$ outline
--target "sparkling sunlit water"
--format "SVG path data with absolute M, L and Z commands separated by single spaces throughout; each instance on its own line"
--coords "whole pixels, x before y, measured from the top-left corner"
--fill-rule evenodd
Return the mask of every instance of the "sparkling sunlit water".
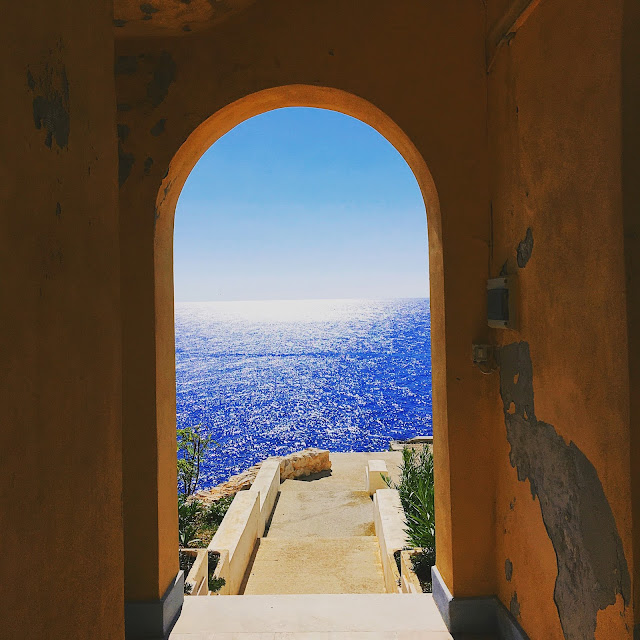
M 212 486 L 269 455 L 283 455 L 312 445 L 334 451 L 367 451 L 386 450 L 390 440 L 431 434 L 431 390 L 430 323 L 428 299 L 377 300 L 337 300 L 176 303 L 176 362 L 178 427 L 202 424 L 218 444 L 208 453 L 200 486 Z

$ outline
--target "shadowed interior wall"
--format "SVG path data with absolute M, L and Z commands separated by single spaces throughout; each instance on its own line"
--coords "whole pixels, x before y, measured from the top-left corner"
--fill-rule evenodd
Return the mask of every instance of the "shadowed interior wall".
M 631 595 L 632 546 L 628 347 L 622 202 L 621 2 L 559 0 L 540 3 L 497 51 L 488 77 L 488 97 L 493 235 L 490 276 L 515 275 L 519 282 L 519 331 L 495 331 L 496 340 L 502 345 L 501 393 L 505 408 L 497 450 L 498 479 L 496 537 L 496 566 L 499 597 L 533 638 L 631 638 L 633 623 Z M 488 27 L 497 22 L 507 3 L 489 3 Z
M 640 199 L 640 37 L 640 4 L 634 0 L 625 0 L 623 8 L 622 57 L 622 83 L 623 115 L 622 144 L 623 198 L 628 340 L 631 447 L 633 533 L 633 572 L 635 627 L 636 635 L 640 638 L 640 472 L 640 375 L 640 287 L 638 283 L 638 270 L 640 266 L 640 219 L 638 203 Z
M 174 154 L 201 123 L 234 102 L 261 90 L 290 85 L 311 85 L 333 88 L 369 101 L 395 123 L 413 143 L 431 171 L 441 206 L 441 230 L 429 229 L 432 262 L 442 266 L 431 273 L 432 295 L 434 429 L 436 436 L 437 519 L 439 531 L 438 566 L 457 596 L 495 593 L 492 532 L 494 528 L 492 442 L 499 405 L 491 384 L 470 362 L 471 342 L 486 339 L 484 290 L 488 261 L 489 212 L 486 149 L 486 77 L 484 63 L 484 11 L 481 3 L 449 3 L 402 0 L 391 4 L 376 0 L 367 4 L 338 2 L 304 3 L 281 0 L 256 3 L 209 31 L 187 33 L 184 37 L 124 39 L 117 41 L 116 70 L 120 151 L 122 274 L 124 317 L 125 546 L 128 600 L 160 596 L 177 569 L 174 535 L 175 480 L 170 465 L 175 457 L 175 395 L 173 357 L 173 309 L 169 278 L 154 276 L 154 252 L 171 261 L 171 234 L 154 249 L 154 226 L 173 223 L 162 219 L 164 198 L 176 198 L 181 185 L 167 173 Z M 125 458 L 130 443 L 144 451 L 154 469 L 142 482 L 137 468 Z M 161 531 L 157 547 L 143 546 L 152 531 Z M 205 151 L 207 140 L 192 141 L 195 158 Z M 143 495 L 159 494 L 159 502 L 140 505 Z M 280 98 L 271 107 L 286 106 Z M 158 306 L 159 295 L 168 300 Z
M 112 640 L 123 637 L 123 566 L 121 496 L 121 361 L 114 79 L 112 69 L 113 41 L 110 1 L 86 3 L 37 3 L 5 3 L 3 7 L 1 134 L 0 205 L 1 210 L 0 293 L 2 316 L 0 342 L 2 405 L 0 421 L 0 536 L 3 547 L 0 562 L 2 609 L 0 635 L 4 638 L 101 638 Z

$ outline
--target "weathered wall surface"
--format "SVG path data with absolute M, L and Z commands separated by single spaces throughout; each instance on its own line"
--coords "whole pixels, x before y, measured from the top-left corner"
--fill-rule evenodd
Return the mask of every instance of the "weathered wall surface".
M 532 638 L 565 638 L 569 640 L 630 638 L 632 633 L 632 545 L 629 408 L 621 159 L 622 148 L 621 57 L 622 2 L 560 0 L 540 3 L 496 54 L 489 76 L 488 97 L 493 235 L 490 275 L 515 274 L 519 281 L 519 330 L 495 332 L 501 348 L 500 390 L 504 411 L 497 455 L 498 473 L 496 551 L 498 594 Z M 488 26 L 497 20 L 506 3 L 489 4 Z
M 2 312 L 0 345 L 2 404 L 0 420 L 0 535 L 3 550 L 0 555 L 1 595 L 0 636 L 4 638 L 101 638 L 112 640 L 123 637 L 123 575 L 121 493 L 119 276 L 114 85 L 112 69 L 113 48 L 110 1 L 85 3 L 4 3 L 1 71 L 0 168 L 0 296 Z
M 437 564 L 456 596 L 495 593 L 493 549 L 494 511 L 493 440 L 499 405 L 494 383 L 470 364 L 470 343 L 487 338 L 484 286 L 488 265 L 489 215 L 486 143 L 486 76 L 484 62 L 484 9 L 482 3 L 405 0 L 360 3 L 275 1 L 255 3 L 210 31 L 194 31 L 175 38 L 122 39 L 118 42 L 115 62 L 120 143 L 120 187 L 124 322 L 124 448 L 143 452 L 159 470 L 140 483 L 138 470 L 125 460 L 125 504 L 127 566 L 132 568 L 126 587 L 130 598 L 157 597 L 177 569 L 167 507 L 175 501 L 175 480 L 161 473 L 161 457 L 169 467 L 174 431 L 172 278 L 156 278 L 155 267 L 171 273 L 172 206 L 189 169 L 216 137 L 200 136 L 202 122 L 232 104 L 263 90 L 290 85 L 316 87 L 329 87 L 370 102 L 371 109 L 352 113 L 376 126 L 376 107 L 401 128 L 425 160 L 436 186 L 442 215 L 433 210 L 429 223 L 433 345 L 432 354 L 439 540 Z M 255 113 L 250 100 L 228 110 L 230 127 Z M 170 161 L 186 140 L 192 165 L 169 170 Z M 141 551 L 153 519 L 158 518 L 159 546 Z M 326 106 L 350 113 L 350 99 L 336 95 Z M 161 487 L 159 504 L 137 504 L 157 486 Z M 265 109 L 288 104 L 281 91 Z M 153 296 L 164 300 L 156 313 Z M 162 7 L 147 22 L 161 19 Z M 154 237 L 154 225 L 163 235 Z

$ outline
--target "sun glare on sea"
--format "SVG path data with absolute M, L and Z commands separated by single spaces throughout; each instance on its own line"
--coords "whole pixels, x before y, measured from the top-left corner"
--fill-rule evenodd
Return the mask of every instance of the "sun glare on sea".
M 351 299 L 313 299 L 309 300 L 261 300 L 217 302 L 185 303 L 196 312 L 201 311 L 209 315 L 214 312 L 217 318 L 227 321 L 238 320 L 263 323 L 280 323 L 284 322 L 299 323 L 327 322 L 338 321 L 346 318 L 367 317 L 372 311 L 366 300 Z

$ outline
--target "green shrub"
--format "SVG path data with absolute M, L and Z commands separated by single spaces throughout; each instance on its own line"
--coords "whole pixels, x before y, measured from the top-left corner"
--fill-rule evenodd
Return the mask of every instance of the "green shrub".
M 435 565 L 435 531 L 433 459 L 430 449 L 426 446 L 420 449 L 404 448 L 402 452 L 402 463 L 400 469 L 400 482 L 392 487 L 398 490 L 405 515 L 407 539 L 410 546 L 423 549 L 424 562 L 431 566 Z
M 203 509 L 200 503 L 195 500 L 188 502 L 183 495 L 179 495 L 178 500 L 178 518 L 179 540 L 179 546 L 184 547 L 192 547 L 197 546 L 203 541 L 198 537 L 201 514 Z
M 184 576 L 185 580 L 184 585 L 184 591 L 185 595 L 190 595 L 192 591 L 193 585 L 186 582 L 187 575 L 188 575 L 195 561 L 196 557 L 190 553 L 182 551 L 179 551 L 179 564 L 180 570 L 184 571 Z
M 202 516 L 202 520 L 205 526 L 209 527 L 216 528 L 220 525 L 233 500 L 234 496 L 228 496 L 219 499 L 213 502 L 205 508 Z
M 208 587 L 209 591 L 214 592 L 218 591 L 220 588 L 226 584 L 225 578 L 215 578 L 214 573 L 218 563 L 219 559 L 219 555 L 217 552 L 209 551 L 208 554 Z

